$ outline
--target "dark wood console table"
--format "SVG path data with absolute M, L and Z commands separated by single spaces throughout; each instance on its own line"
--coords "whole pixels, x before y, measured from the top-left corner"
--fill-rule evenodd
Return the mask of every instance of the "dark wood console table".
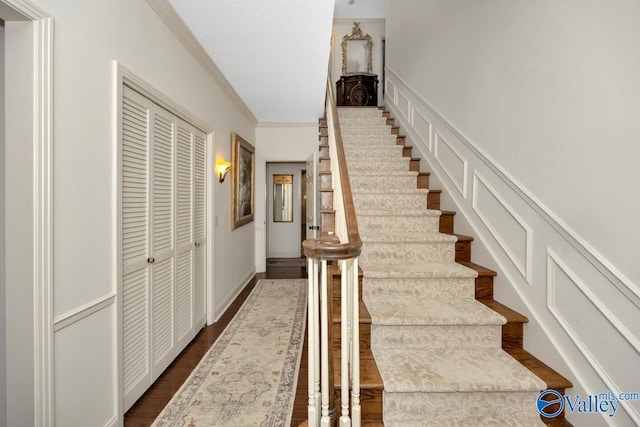
M 340 80 L 336 82 L 336 102 L 338 106 L 377 106 L 378 79 L 376 74 L 364 73 L 345 75 L 341 76 Z

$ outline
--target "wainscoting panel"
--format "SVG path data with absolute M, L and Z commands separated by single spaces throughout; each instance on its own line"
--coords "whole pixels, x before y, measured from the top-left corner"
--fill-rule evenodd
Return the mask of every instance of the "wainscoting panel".
M 116 342 L 116 306 L 111 304 L 89 315 L 78 322 L 72 323 L 56 332 L 54 337 L 55 365 L 54 373 L 57 380 L 55 386 L 55 426 L 112 426 L 118 410 L 118 398 L 115 385 L 117 381 L 115 368 L 117 355 L 115 349 L 119 348 Z M 85 396 L 82 400 L 78 400 L 78 396 Z M 111 337 L 110 340 L 103 337 Z
M 489 267 L 498 271 L 499 285 L 496 289 L 498 299 L 524 313 L 530 319 L 525 336 L 525 348 L 572 380 L 574 387 L 568 394 L 595 394 L 609 390 L 616 392 L 639 392 L 640 372 L 635 368 L 640 365 L 640 288 L 619 272 L 581 237 L 569 228 L 473 141 L 468 138 L 388 67 L 385 72 L 388 89 L 384 103 L 411 144 L 423 160 L 422 164 L 447 194 L 445 209 L 456 209 L 464 219 L 455 219 L 471 229 L 476 239 L 473 252 Z M 575 425 L 593 426 L 610 425 L 640 425 L 640 401 L 622 402 L 614 419 L 597 415 L 566 414 Z M 471 197 L 467 197 L 467 187 L 472 189 Z M 404 112 L 405 107 L 409 109 L 408 117 Z
M 429 151 L 433 151 L 432 130 L 432 125 L 425 115 L 418 108 L 413 108 L 411 111 L 412 114 L 411 119 L 411 123 L 417 135 L 422 143 L 423 144 L 428 147 Z
M 637 320 L 627 325 L 621 321 L 578 273 L 565 264 L 555 252 L 549 250 L 547 263 L 548 307 L 561 326 L 593 368 L 609 390 L 618 392 L 636 391 L 640 382 L 640 370 L 630 368 L 626 361 L 636 359 L 640 353 L 640 342 L 637 335 L 626 326 L 638 329 Z M 620 402 L 631 414 L 636 413 L 640 402 Z M 611 356 L 613 348 L 619 363 L 606 366 L 608 360 Z
M 397 91 L 397 105 L 400 113 L 405 121 L 409 121 L 409 115 L 410 103 L 408 99 L 401 91 Z
M 468 166 L 467 162 L 448 142 L 441 134 L 439 130 L 435 130 L 435 158 L 446 172 L 448 177 L 450 177 L 455 186 L 462 196 L 466 198 L 467 190 L 467 174 Z
M 473 178 L 473 194 L 472 203 L 474 209 L 495 237 L 498 242 L 525 279 L 530 283 L 532 279 L 531 269 L 533 232 L 531 228 L 479 173 L 475 172 Z
M 395 105 L 397 97 L 396 94 L 396 87 L 394 83 L 388 78 L 385 78 L 385 98 L 387 98 L 391 100 L 394 104 Z

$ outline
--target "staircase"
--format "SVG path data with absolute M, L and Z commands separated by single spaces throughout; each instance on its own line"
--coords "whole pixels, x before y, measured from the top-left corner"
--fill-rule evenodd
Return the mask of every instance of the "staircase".
M 361 394 L 363 425 L 385 426 L 454 425 L 469 426 L 496 425 L 523 426 L 544 425 L 535 407 L 536 398 L 541 390 L 552 388 L 564 393 L 571 383 L 528 353 L 522 347 L 523 324 L 528 321 L 525 317 L 493 300 L 493 277 L 496 273 L 471 262 L 471 237 L 453 234 L 454 211 L 440 211 L 440 191 L 429 189 L 429 173 L 419 171 L 420 159 L 412 157 L 412 151 L 386 113 L 377 108 L 340 108 L 339 117 L 360 234 L 363 244 L 360 257 L 362 298 L 360 306 Z M 328 152 L 323 139 L 326 134 L 326 124 L 320 119 L 322 230 L 331 230 L 333 225 L 331 178 L 328 168 Z M 333 342 L 338 350 L 340 340 L 340 301 L 339 286 L 333 286 L 334 310 Z M 562 416 L 543 420 L 547 425 L 571 425 Z M 334 366 L 335 390 L 339 392 L 340 374 L 337 362 Z M 340 272 L 334 269 L 333 281 L 339 284 Z

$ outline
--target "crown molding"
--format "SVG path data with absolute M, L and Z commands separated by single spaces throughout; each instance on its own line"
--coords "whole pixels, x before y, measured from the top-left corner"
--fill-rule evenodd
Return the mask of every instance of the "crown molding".
M 172 6 L 167 0 L 145 0 L 155 12 L 165 23 L 170 30 L 208 73 L 221 87 L 246 116 L 256 125 L 258 120 L 233 87 L 184 22 Z
M 281 128 L 285 127 L 290 128 L 301 128 L 312 127 L 316 128 L 320 125 L 316 122 L 260 122 L 257 124 L 257 128 Z

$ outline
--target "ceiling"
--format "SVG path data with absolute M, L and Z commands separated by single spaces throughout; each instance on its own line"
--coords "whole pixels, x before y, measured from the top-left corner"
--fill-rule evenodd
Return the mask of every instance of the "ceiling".
M 260 123 L 304 123 L 315 122 L 323 114 L 332 25 L 334 14 L 334 0 L 168 0 L 173 7 Z M 384 0 L 356 0 L 352 5 L 345 0 L 335 0 L 336 18 L 379 18 L 384 16 Z
M 168 0 L 249 108 L 260 122 L 315 122 L 322 115 L 324 102 L 334 4 L 333 0 L 175 0 Z

